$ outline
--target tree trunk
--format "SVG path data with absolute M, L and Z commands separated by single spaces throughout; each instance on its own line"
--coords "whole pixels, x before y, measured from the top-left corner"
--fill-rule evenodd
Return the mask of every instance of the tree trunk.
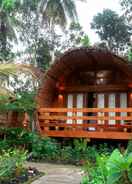
M 5 20 L 6 22 L 5 17 L 7 15 L 3 14 L 2 13 L 1 18 L 0 33 L 0 50 L 4 58 L 2 59 L 6 59 L 7 55 L 7 32 L 6 25 Z

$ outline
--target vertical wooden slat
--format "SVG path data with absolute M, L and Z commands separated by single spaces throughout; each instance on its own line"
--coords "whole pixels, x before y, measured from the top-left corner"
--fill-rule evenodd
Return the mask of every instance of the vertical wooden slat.
M 119 108 L 120 106 L 120 93 L 116 93 L 116 108 Z M 120 126 L 120 122 L 122 121 L 118 120 L 117 119 L 116 124 L 118 128 Z M 120 112 L 116 112 L 116 116 L 120 116 Z

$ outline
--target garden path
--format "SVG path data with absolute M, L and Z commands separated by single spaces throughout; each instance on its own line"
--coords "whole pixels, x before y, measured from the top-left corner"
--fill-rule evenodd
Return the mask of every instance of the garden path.
M 34 167 L 38 169 L 39 171 L 47 173 L 46 174 L 46 175 L 31 183 L 34 184 L 80 184 L 81 178 L 81 168 L 79 167 L 68 165 L 53 164 L 43 163 L 36 163 L 28 162 L 27 165 L 28 166 Z

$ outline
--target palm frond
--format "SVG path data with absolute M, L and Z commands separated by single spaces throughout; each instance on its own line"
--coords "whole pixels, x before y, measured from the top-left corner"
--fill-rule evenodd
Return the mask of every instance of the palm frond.
M 69 17 L 72 21 L 76 21 L 78 20 L 77 18 L 77 14 L 76 10 L 75 1 L 73 0 L 41 0 L 39 4 L 39 6 L 38 11 L 42 14 L 43 20 L 43 22 L 49 22 L 50 26 L 52 22 L 52 24 L 57 24 L 63 27 L 65 26 L 67 22 L 67 18 Z
M 68 0 L 63 0 L 62 2 L 64 10 L 70 19 L 75 22 L 78 21 L 78 16 L 77 15 L 75 1 L 74 0 L 70 0 L 66 1 Z

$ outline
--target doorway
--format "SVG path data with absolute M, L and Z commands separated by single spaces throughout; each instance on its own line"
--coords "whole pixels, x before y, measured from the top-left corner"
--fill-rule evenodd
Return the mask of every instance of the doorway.
M 88 92 L 90 93 L 87 93 L 86 108 L 96 108 L 97 104 L 97 97 L 96 93 L 92 92 Z M 87 116 L 95 116 L 97 115 L 93 112 L 89 112 L 88 111 Z M 88 120 L 87 123 L 96 123 L 96 121 L 94 120 Z M 95 128 L 93 127 L 89 127 L 89 130 L 95 130 Z

